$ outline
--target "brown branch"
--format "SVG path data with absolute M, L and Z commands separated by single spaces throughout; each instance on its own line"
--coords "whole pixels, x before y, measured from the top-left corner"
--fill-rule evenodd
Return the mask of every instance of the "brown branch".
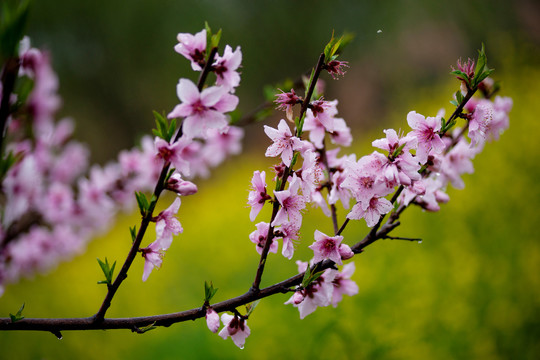
M 112 284 L 108 286 L 108 290 L 106 295 L 99 310 L 91 319 L 96 323 L 100 323 L 104 321 L 104 317 L 116 292 L 122 283 L 127 277 L 127 273 L 138 251 L 149 224 L 152 221 L 154 209 L 161 194 L 164 189 L 164 183 L 170 167 L 170 163 L 166 163 L 163 167 L 153 193 L 155 200 L 151 202 L 148 210 L 142 220 L 136 237 L 120 271 Z M 217 48 L 215 46 L 211 51 L 209 58 L 198 80 L 198 88 L 201 92 L 205 81 L 212 67 L 212 63 L 217 52 Z M 178 140 L 182 135 L 182 123 L 176 136 L 174 142 Z
M 4 66 L 1 78 L 2 88 L 2 97 L 0 101 L 0 154 L 2 154 L 2 150 L 4 138 L 5 134 L 4 133 L 8 118 L 11 112 L 10 99 L 15 86 L 16 79 L 18 75 L 20 64 L 20 58 L 8 58 Z
M 280 204 L 275 195 L 274 194 L 273 209 L 268 232 L 263 250 L 262 250 L 254 281 L 248 293 L 256 293 L 260 291 L 259 289 L 267 258 L 270 247 L 273 241 L 274 233 L 274 227 L 271 225 L 275 218 L 279 209 Z M 302 131 L 302 121 L 308 108 L 309 102 L 313 93 L 321 71 L 324 64 L 324 54 L 321 54 L 318 60 L 314 74 L 309 88 L 303 101 L 299 119 L 300 119 L 300 124 L 296 131 L 296 136 L 300 138 Z M 288 178 L 291 172 L 291 168 L 287 166 L 284 171 L 278 191 L 283 191 Z M 291 163 L 291 167 L 295 164 Z

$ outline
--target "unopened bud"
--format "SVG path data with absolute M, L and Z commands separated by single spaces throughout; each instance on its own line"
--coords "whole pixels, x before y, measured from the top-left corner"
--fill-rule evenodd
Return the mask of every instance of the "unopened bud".
M 340 255 L 343 260 L 346 260 L 351 258 L 354 256 L 354 252 L 351 249 L 347 244 L 340 244 L 339 251 Z
M 298 292 L 295 292 L 292 298 L 294 304 L 297 305 L 303 302 L 304 298 L 304 295 L 300 292 L 296 291 Z
M 197 193 L 198 189 L 196 185 L 192 182 L 181 179 L 180 174 L 176 173 L 169 178 L 167 185 L 167 189 L 177 193 L 178 195 L 185 196 L 192 195 Z

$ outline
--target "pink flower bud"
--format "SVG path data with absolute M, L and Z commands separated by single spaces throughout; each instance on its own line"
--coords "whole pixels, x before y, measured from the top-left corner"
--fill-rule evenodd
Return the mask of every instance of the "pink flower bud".
M 218 314 L 213 308 L 209 307 L 208 306 L 206 313 L 206 320 L 209 330 L 215 333 L 218 331 L 220 324 L 220 319 Z
M 292 298 L 292 300 L 293 304 L 297 305 L 303 302 L 304 298 L 304 295 L 300 292 L 295 292 Z
M 354 255 L 354 253 L 348 245 L 342 243 L 339 248 L 339 252 L 342 259 L 342 260 L 346 260 L 352 258 Z
M 196 194 L 198 190 L 197 186 L 193 183 L 189 181 L 183 180 L 179 174 L 175 172 L 169 179 L 167 183 L 167 189 L 177 193 L 178 195 L 185 196 Z

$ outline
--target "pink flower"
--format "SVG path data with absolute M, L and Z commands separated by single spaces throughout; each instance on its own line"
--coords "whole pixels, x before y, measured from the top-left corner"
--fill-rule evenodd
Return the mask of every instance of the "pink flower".
M 414 181 L 420 180 L 421 176 L 418 172 L 421 167 L 416 159 L 410 154 L 409 150 L 416 148 L 417 143 L 417 139 L 410 135 L 403 137 L 399 137 L 395 130 L 391 129 L 384 130 L 386 138 L 376 140 L 372 142 L 372 146 L 388 151 L 389 153 L 386 164 L 383 165 L 384 176 L 389 183 L 393 185 L 410 185 Z M 402 150 L 397 154 L 394 153 L 402 146 Z
M 329 204 L 336 204 L 340 200 L 344 208 L 348 209 L 350 205 L 349 204 L 351 196 L 351 191 L 341 186 L 347 177 L 342 171 L 338 171 L 333 173 L 332 178 L 332 187 L 330 191 L 329 198 Z
M 305 202 L 304 197 L 298 194 L 301 180 L 294 174 L 287 190 L 279 191 L 275 191 L 274 194 L 281 206 L 271 226 L 277 226 L 283 224 L 288 221 L 294 223 L 299 229 L 302 221 L 302 216 L 301 212 L 305 207 Z
M 339 76 L 343 76 L 346 72 L 344 69 L 345 67 L 349 67 L 347 61 L 343 61 L 333 60 L 326 64 L 324 68 L 325 68 L 332 77 L 335 80 L 339 78 Z
M 302 99 L 295 93 L 294 89 L 291 89 L 291 91 L 286 93 L 281 90 L 281 94 L 276 94 L 277 99 L 274 102 L 278 104 L 277 109 L 286 111 L 286 117 L 289 121 L 293 122 L 293 106 L 297 104 L 302 103 Z
M 308 247 L 314 251 L 313 263 L 317 263 L 323 260 L 328 259 L 334 261 L 337 265 L 342 265 L 341 254 L 340 256 L 339 248 L 344 236 L 340 236 L 330 237 L 323 233 L 316 229 L 314 235 L 316 241 Z
M 222 163 L 228 155 L 238 155 L 242 150 L 242 145 L 241 141 L 244 135 L 244 131 L 242 128 L 234 126 L 229 126 L 224 130 L 212 129 L 208 129 L 206 135 L 207 135 L 205 144 L 202 151 L 202 155 L 205 162 L 212 166 L 216 166 Z
M 297 171 L 298 176 L 302 179 L 301 185 L 303 194 L 308 202 L 312 194 L 317 191 L 319 185 L 325 178 L 323 167 L 320 161 L 319 154 L 311 150 L 306 150 L 302 155 L 304 159 L 301 170 Z
M 261 255 L 266 243 L 269 229 L 269 224 L 265 222 L 261 222 L 256 225 L 257 229 L 249 235 L 250 240 L 256 245 L 256 251 Z M 278 244 L 273 238 L 271 244 L 268 252 L 277 253 Z
M 332 303 L 333 307 L 337 307 L 337 304 L 341 301 L 344 294 L 351 296 L 358 294 L 359 290 L 358 285 L 354 281 L 350 279 L 353 274 L 355 270 L 355 265 L 353 261 L 343 266 L 342 272 L 338 272 L 335 277 L 332 283 L 333 285 Z
M 490 127 L 493 120 L 494 114 L 494 110 L 493 106 L 491 102 L 487 100 L 484 100 L 479 102 L 475 109 L 469 122 L 469 130 L 468 135 L 471 140 L 471 147 L 474 147 L 478 145 L 483 145 L 490 130 Z
M 352 142 L 352 137 L 350 128 L 347 125 L 344 119 L 340 118 L 334 118 L 334 126 L 333 130 L 330 134 L 330 139 L 333 144 L 337 144 L 343 146 L 349 146 Z
M 366 204 L 375 196 L 379 197 L 388 195 L 392 190 L 380 176 L 385 165 L 388 161 L 387 157 L 377 152 L 362 157 L 356 162 L 349 161 L 345 163 L 345 167 L 346 176 L 341 185 L 342 188 L 349 189 L 357 201 Z
M 174 168 L 175 168 L 183 174 L 189 177 L 190 173 L 190 166 L 189 162 L 182 157 L 182 153 L 184 149 L 190 142 L 190 140 L 183 137 L 177 141 L 171 144 L 161 138 L 157 137 L 155 139 L 155 147 L 157 152 L 157 156 L 165 161 L 165 163 L 171 163 Z
M 243 350 L 245 344 L 245 340 L 250 334 L 250 330 L 245 319 L 241 317 L 235 316 L 225 313 L 221 315 L 221 320 L 225 327 L 219 332 L 219 336 L 225 340 L 230 336 L 236 346 Z
M 439 203 L 444 203 L 448 202 L 450 198 L 447 194 L 442 191 L 443 183 L 440 178 L 434 178 L 430 177 L 424 181 L 425 187 L 425 194 L 415 198 L 415 203 L 416 203 L 426 210 L 433 212 L 439 211 L 440 209 Z
M 293 257 L 295 248 L 294 245 L 294 241 L 298 240 L 299 234 L 299 229 L 294 223 L 287 222 L 282 225 L 279 229 L 275 231 L 275 238 L 282 238 L 283 245 L 282 246 L 282 255 L 288 259 L 290 259 Z
M 443 142 L 438 133 L 441 128 L 441 116 L 431 117 L 426 118 L 422 115 L 418 114 L 414 111 L 410 111 L 407 116 L 408 125 L 414 130 L 408 134 L 417 138 L 418 142 L 418 146 L 416 156 L 421 165 L 426 163 L 429 153 L 432 151 L 438 154 L 442 153 L 445 148 L 444 142 Z
M 236 71 L 240 65 L 242 60 L 242 54 L 239 47 L 233 52 L 231 47 L 228 45 L 226 45 L 223 57 L 218 56 L 213 66 L 213 70 L 217 77 L 216 83 L 223 86 L 230 91 L 234 93 L 234 88 L 238 86 L 240 81 L 240 74 Z
M 461 177 L 462 174 L 467 173 L 472 174 L 474 171 L 472 160 L 476 154 L 476 150 L 470 147 L 463 138 L 445 155 L 440 166 L 439 172 L 446 181 L 450 181 L 455 188 L 459 189 L 463 189 L 465 185 Z
M 145 261 L 143 274 L 142 281 L 145 282 L 148 278 L 154 267 L 161 267 L 162 264 L 163 254 L 161 247 L 157 239 L 156 241 L 152 242 L 149 246 L 145 248 L 140 250 Z
M 173 235 L 177 235 L 184 231 L 180 223 L 175 216 L 177 213 L 181 204 L 181 201 L 179 197 L 176 198 L 170 207 L 160 213 L 155 219 L 156 223 L 156 231 L 157 237 L 156 242 L 161 250 L 167 250 L 170 246 L 173 239 Z
M 252 189 L 249 193 L 248 198 L 248 205 L 251 206 L 250 216 L 250 220 L 254 221 L 266 201 L 271 199 L 266 190 L 265 175 L 264 171 L 261 172 L 257 170 L 254 173 L 252 180 Z
M 305 145 L 299 138 L 293 136 L 286 122 L 282 119 L 278 125 L 278 130 L 265 125 L 264 130 L 267 135 L 274 143 L 267 148 L 265 156 L 270 157 L 275 157 L 281 154 L 281 157 L 284 164 L 289 167 L 292 160 L 294 151 L 302 149 Z
M 235 109 L 239 101 L 237 97 L 228 93 L 226 88 L 214 86 L 207 88 L 200 92 L 195 84 L 191 81 L 187 79 L 180 79 L 177 88 L 177 94 L 181 102 L 168 114 L 168 118 L 185 117 L 183 125 L 183 134 L 189 138 L 198 137 L 205 137 L 207 128 L 214 128 L 224 132 L 228 125 L 227 119 L 224 113 L 229 112 Z
M 303 290 L 295 292 L 285 304 L 292 304 L 299 309 L 300 319 L 302 319 L 315 311 L 317 307 L 324 307 L 329 305 L 332 299 L 333 287 L 332 283 L 337 272 L 337 271 L 328 268 L 320 277 Z M 299 261 L 296 261 L 300 273 L 304 272 L 307 269 L 308 263 Z
M 220 322 L 220 318 L 218 314 L 212 307 L 208 307 L 206 311 L 206 315 L 205 316 L 207 324 L 208 327 L 211 332 L 215 333 L 219 330 Z
M 306 114 L 306 118 L 310 117 L 310 116 L 318 120 L 324 127 L 328 132 L 333 132 L 334 128 L 334 119 L 338 112 L 337 109 L 337 100 L 330 101 L 326 101 L 321 98 L 321 99 L 312 102 L 310 105 Z
M 347 214 L 347 218 L 357 220 L 364 218 L 366 222 L 368 227 L 373 227 L 379 220 L 381 216 L 391 211 L 393 207 L 391 202 L 384 198 L 374 197 L 367 203 L 359 202 L 352 207 L 351 211 Z
M 191 66 L 194 71 L 201 71 L 205 63 L 206 40 L 207 38 L 205 29 L 194 35 L 187 33 L 180 33 L 177 35 L 177 39 L 180 43 L 174 46 L 175 51 L 179 53 L 191 61 Z
M 512 99 L 508 97 L 504 97 L 496 96 L 493 103 L 494 110 L 494 114 L 492 122 L 490 126 L 489 133 L 490 137 L 496 140 L 498 140 L 501 133 L 507 129 L 509 125 L 509 113 L 513 105 Z

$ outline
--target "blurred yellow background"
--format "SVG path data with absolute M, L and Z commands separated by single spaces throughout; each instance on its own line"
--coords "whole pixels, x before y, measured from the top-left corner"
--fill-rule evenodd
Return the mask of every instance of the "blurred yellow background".
M 242 110 L 247 111 L 263 99 L 252 94 L 266 82 L 280 81 L 283 75 L 294 76 L 312 65 L 334 26 L 338 30 L 356 30 L 358 42 L 342 58 L 352 62 L 346 78 L 329 84 L 328 99 L 340 97 L 339 113 L 354 127 L 355 144 L 345 152 L 371 153 L 371 140 L 383 137 L 382 129 L 389 127 L 407 129 L 406 114 L 411 110 L 433 116 L 441 106 L 450 111 L 449 99 L 459 84 L 446 73 L 458 57 L 474 56 L 480 41 L 485 41 L 489 62 L 496 68 L 494 78 L 503 82 L 502 94 L 514 98 L 510 127 L 498 143 L 490 143 L 474 161 L 475 174 L 465 176 L 465 190 L 448 189 L 451 201 L 435 214 L 409 208 L 394 235 L 423 238 L 422 244 L 400 241 L 379 241 L 355 258 L 359 295 L 345 298 L 337 308 L 321 308 L 301 321 L 295 308 L 283 305 L 289 296 L 279 295 L 262 300 L 248 321 L 252 332 L 243 351 L 209 331 L 203 321 L 188 322 L 138 335 L 125 331 L 64 332 L 60 342 L 51 333 L 27 332 L 0 332 L 2 359 L 182 359 L 236 358 L 389 359 L 536 359 L 540 357 L 540 239 L 537 228 L 540 218 L 537 208 L 540 197 L 537 135 L 540 131 L 540 77 L 538 35 L 524 25 L 516 25 L 529 1 L 516 2 L 507 13 L 502 2 L 471 2 L 467 5 L 419 5 L 408 7 L 404 3 L 362 6 L 339 1 L 319 6 L 317 2 L 245 6 L 242 11 L 233 7 L 220 14 L 207 1 L 183 2 L 186 13 L 166 16 L 167 7 L 182 9 L 181 3 L 164 2 L 163 9 L 137 2 L 123 10 L 168 32 L 170 39 L 154 59 L 138 62 L 138 51 L 128 62 L 125 42 L 146 47 L 153 39 L 134 35 L 145 31 L 134 27 L 133 34 L 108 34 L 114 26 L 124 30 L 125 18 L 115 6 L 115 13 L 83 1 L 78 14 L 81 25 L 103 29 L 101 34 L 89 34 L 85 44 L 77 44 L 78 26 L 70 35 L 66 29 L 77 19 L 66 18 L 62 28 L 58 18 L 74 6 L 71 2 L 36 2 L 29 31 L 52 49 L 68 114 L 82 121 L 82 129 L 96 128 L 86 139 L 95 148 L 115 141 L 134 117 L 131 105 L 143 98 L 144 116 L 136 116 L 147 123 L 131 126 L 141 132 L 151 129 L 151 109 L 170 110 L 176 103 L 174 86 L 182 72 L 161 73 L 160 59 L 170 65 L 176 32 L 196 32 L 207 18 L 213 27 L 223 27 L 225 44 L 241 45 L 245 55 L 244 81 L 248 90 L 239 89 Z M 152 273 L 146 284 L 141 282 L 143 260 L 139 257 L 113 301 L 107 317 L 123 317 L 170 313 L 202 305 L 205 279 L 219 288 L 215 302 L 244 293 L 252 283 L 259 256 L 247 236 L 254 229 L 245 203 L 253 170 L 268 170 L 273 161 L 263 157 L 268 142 L 259 126 L 249 128 L 247 146 L 249 155 L 232 158 L 213 172 L 211 180 L 198 181 L 199 194 L 184 199 L 178 216 L 185 230 L 173 243 L 160 270 Z M 95 283 L 103 278 L 95 257 L 122 262 L 131 243 L 128 228 L 139 221 L 137 214 L 121 217 L 114 230 L 89 244 L 87 252 L 46 275 L 9 286 L 0 301 L 1 317 L 15 312 L 25 302 L 25 317 L 83 317 L 95 314 L 105 294 L 105 287 Z M 301 241 L 294 259 L 308 260 L 315 229 L 331 233 L 331 222 L 314 208 L 305 217 Z M 268 285 L 297 273 L 294 262 L 271 254 L 262 283 Z M 77 52 L 86 51 L 95 45 L 97 79 L 88 75 L 69 76 L 79 65 Z M 127 72 L 110 77 L 111 104 L 101 105 L 99 98 L 85 99 L 86 92 L 108 84 L 101 76 L 117 66 Z M 343 234 L 350 245 L 362 238 L 367 230 L 363 222 L 352 222 Z M 355 11 L 362 20 L 369 11 L 369 30 L 353 22 Z M 95 156 L 99 162 L 114 156 L 115 146 Z M 285 59 L 297 65 L 276 62 L 285 68 L 268 69 L 268 62 Z M 302 13 L 300 25 L 288 22 L 295 10 Z M 137 97 L 130 97 L 132 81 L 138 83 Z M 119 54 L 102 50 L 117 43 Z M 260 40 L 275 35 L 275 45 Z M 256 220 L 269 218 L 267 207 Z M 245 16 L 241 26 L 231 20 Z M 264 25 L 275 32 L 261 34 Z M 102 122 L 90 123 L 106 113 Z M 153 231 L 149 231 L 146 242 L 152 241 Z M 258 35 L 238 35 L 249 30 Z M 310 37 L 307 45 L 298 40 Z M 88 89 L 82 89 L 88 76 Z M 377 39 L 379 24 L 383 31 Z

